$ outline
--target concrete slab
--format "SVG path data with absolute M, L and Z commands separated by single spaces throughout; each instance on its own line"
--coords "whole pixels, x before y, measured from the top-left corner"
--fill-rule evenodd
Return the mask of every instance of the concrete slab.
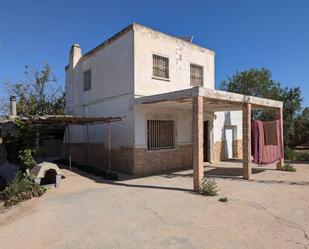
M 0 239 L 2 248 L 75 248 L 182 248 L 305 248 L 309 247 L 309 164 L 296 164 L 297 172 L 275 171 L 275 165 L 253 169 L 253 181 L 242 180 L 242 171 L 240 162 L 230 162 L 217 165 L 206 165 L 205 174 L 217 181 L 220 192 L 218 197 L 205 197 L 192 193 L 192 170 L 178 172 L 156 176 L 133 179 L 122 176 L 122 180 L 117 182 L 108 182 L 96 177 L 63 171 L 65 178 L 60 189 L 51 189 L 43 197 L 31 200 L 0 214 Z M 219 197 L 227 197 L 229 201 L 225 203 L 218 202 Z

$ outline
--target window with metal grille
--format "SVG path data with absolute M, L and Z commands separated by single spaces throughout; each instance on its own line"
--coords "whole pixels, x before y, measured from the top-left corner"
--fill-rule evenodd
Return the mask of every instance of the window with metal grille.
M 169 60 L 168 58 L 153 54 L 153 76 L 162 78 L 169 79 Z
M 190 64 L 190 85 L 193 86 L 203 86 L 203 67 L 195 64 Z
M 171 120 L 147 120 L 147 140 L 148 150 L 170 149 L 176 148 L 175 147 L 175 121 Z
M 84 91 L 88 91 L 91 90 L 91 70 L 87 70 L 86 72 L 85 70 L 83 77 L 84 75 Z

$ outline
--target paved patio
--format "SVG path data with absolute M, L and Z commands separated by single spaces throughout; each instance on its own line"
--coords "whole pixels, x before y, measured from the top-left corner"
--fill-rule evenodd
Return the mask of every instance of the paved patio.
M 116 182 L 106 182 L 98 178 L 64 170 L 66 177 L 63 181 L 60 189 L 51 189 L 43 197 L 31 200 L 0 214 L 0 234 L 1 248 L 54 248 L 89 248 L 93 249 L 112 248 L 221 248 L 309 248 L 309 164 L 295 164 L 297 173 L 276 171 L 274 166 L 253 169 L 253 181 L 243 180 L 240 162 L 221 163 L 218 167 L 210 166 L 205 167 L 206 174 L 217 181 L 220 192 L 218 197 L 205 197 L 192 193 L 192 170 L 135 179 L 126 179 Z M 226 197 L 230 200 L 225 204 L 218 201 L 219 197 Z

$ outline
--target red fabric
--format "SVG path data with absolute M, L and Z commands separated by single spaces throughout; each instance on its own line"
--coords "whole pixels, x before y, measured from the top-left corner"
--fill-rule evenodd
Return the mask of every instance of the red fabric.
M 277 130 L 276 128 L 278 142 L 277 145 L 265 145 L 265 141 L 264 126 L 262 121 L 260 121 L 252 120 L 251 125 L 252 123 L 252 148 L 253 162 L 257 164 L 270 164 L 275 162 L 283 158 L 283 150 L 281 126 L 280 120 L 273 121 L 271 121 L 276 123 Z

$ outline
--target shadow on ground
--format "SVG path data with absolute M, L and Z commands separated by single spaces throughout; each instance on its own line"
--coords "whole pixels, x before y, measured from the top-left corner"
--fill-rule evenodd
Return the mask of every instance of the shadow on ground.
M 136 184 L 130 180 L 146 177 L 148 176 L 138 176 L 138 177 L 126 174 L 119 173 L 119 180 L 115 181 L 103 179 L 102 177 L 93 175 L 82 171 L 72 166 L 72 171 L 77 174 L 88 178 L 98 183 L 103 183 L 112 185 L 119 186 L 134 188 L 156 189 L 161 190 L 181 191 L 186 192 L 193 192 L 191 188 L 184 188 L 172 186 L 156 185 Z M 228 162 L 228 166 L 209 166 L 204 167 L 204 174 L 207 178 L 222 179 L 234 180 L 239 181 L 247 181 L 242 178 L 243 174 L 243 169 L 239 165 L 239 161 L 234 160 Z M 309 182 L 303 181 L 289 181 L 270 179 L 254 179 L 254 175 L 253 178 L 250 182 L 256 183 L 277 184 L 295 185 L 304 186 L 309 186 Z M 157 176 L 169 179 L 178 178 L 193 178 L 193 174 L 192 170 L 186 170 L 182 171 L 176 171 L 164 174 L 157 175 Z M 265 171 L 276 171 L 276 169 L 268 168 L 253 168 L 252 173 L 253 175 L 261 173 Z M 68 166 L 62 165 L 57 165 L 61 168 L 68 169 Z

